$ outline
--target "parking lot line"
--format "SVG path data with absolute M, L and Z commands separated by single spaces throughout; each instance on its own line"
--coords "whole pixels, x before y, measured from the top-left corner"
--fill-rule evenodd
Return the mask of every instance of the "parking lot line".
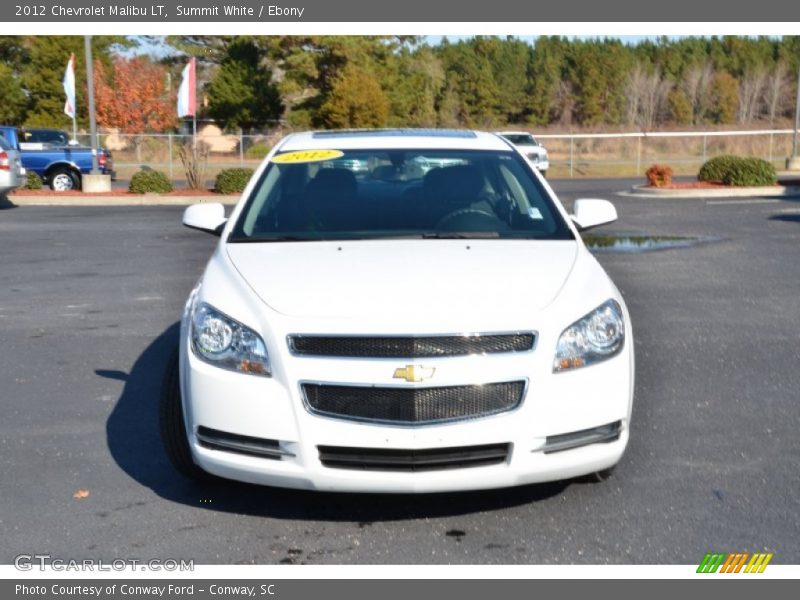
M 706 201 L 706 205 L 731 205 L 754 204 L 764 204 L 777 203 L 782 200 L 776 199 L 750 199 L 748 200 L 732 200 Z

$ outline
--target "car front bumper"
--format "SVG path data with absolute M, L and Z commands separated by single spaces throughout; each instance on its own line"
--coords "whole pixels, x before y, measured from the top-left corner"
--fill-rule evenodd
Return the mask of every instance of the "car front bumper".
M 402 360 L 351 360 L 287 356 L 273 357 L 274 377 L 268 378 L 225 371 L 200 360 L 189 347 L 187 328 L 184 324 L 181 348 L 181 382 L 188 437 L 193 459 L 205 471 L 226 478 L 259 484 L 302 489 L 351 492 L 439 492 L 496 488 L 572 478 L 611 467 L 620 460 L 628 440 L 633 387 L 633 357 L 630 339 L 621 354 L 603 363 L 565 373 L 551 373 L 551 359 L 534 359 L 535 352 L 503 355 L 424 360 L 424 364 L 437 368 L 437 385 L 517 380 L 524 376 L 527 383 L 525 396 L 518 408 L 496 415 L 448 423 L 408 426 L 367 423 L 312 414 L 306 407 L 299 382 L 314 381 L 368 385 L 392 385 L 392 371 Z M 432 451 L 444 449 L 461 449 L 498 444 L 509 445 L 506 459 L 491 465 L 426 470 L 382 470 L 332 467 L 322 463 L 320 446 L 376 451 Z M 199 427 L 254 440 L 275 451 L 264 456 L 206 443 L 197 436 Z M 610 439 L 550 452 L 566 435 L 613 424 L 619 430 Z M 474 374 L 483 373 L 481 381 L 476 380 Z

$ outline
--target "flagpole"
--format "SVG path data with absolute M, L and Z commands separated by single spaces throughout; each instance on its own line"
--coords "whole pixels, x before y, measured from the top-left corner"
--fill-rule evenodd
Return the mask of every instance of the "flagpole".
M 193 138 L 193 156 L 196 163 L 197 157 L 197 146 L 196 142 L 197 128 L 196 116 L 197 110 L 197 79 L 196 62 L 196 58 L 193 57 L 192 59 L 193 64 L 194 78 L 194 105 L 192 108 Z
M 76 118 L 74 115 L 72 119 L 73 123 L 73 141 L 74 139 L 77 143 L 77 129 Z

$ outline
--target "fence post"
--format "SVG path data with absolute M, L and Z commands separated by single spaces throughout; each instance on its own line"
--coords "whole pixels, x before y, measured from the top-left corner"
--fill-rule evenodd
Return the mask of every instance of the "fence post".
M 573 178 L 573 172 L 574 156 L 573 151 L 574 139 L 571 135 L 570 138 L 570 159 L 569 163 L 570 165 L 569 169 L 570 173 L 570 178 Z
M 703 139 L 703 151 L 702 162 L 705 163 L 707 159 L 706 160 L 707 152 L 707 137 L 704 132 Z
M 244 160 L 243 137 L 243 133 L 242 129 L 240 129 L 239 134 L 239 153 L 240 167 L 244 167 Z
M 141 167 L 141 151 L 142 135 L 137 135 L 136 138 L 137 138 L 136 149 L 136 154 L 137 162 Z
M 168 153 L 169 159 L 168 157 L 169 169 L 169 177 L 171 181 L 173 178 L 173 137 L 171 131 L 168 135 Z
M 636 171 L 635 175 L 638 176 L 641 171 L 641 157 L 642 135 L 637 138 L 637 152 L 636 167 Z
M 769 162 L 772 163 L 773 159 L 773 138 L 774 134 L 770 132 L 769 139 Z

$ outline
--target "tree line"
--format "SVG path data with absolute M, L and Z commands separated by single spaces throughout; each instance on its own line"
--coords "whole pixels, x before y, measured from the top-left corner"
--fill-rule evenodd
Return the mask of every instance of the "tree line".
M 431 44 L 416 36 L 176 36 L 155 40 L 163 50 L 157 59 L 135 53 L 141 38 L 97 35 L 93 39 L 99 124 L 130 132 L 157 132 L 179 127 L 173 102 L 187 56 L 198 58 L 199 118 L 215 119 L 225 130 L 264 130 L 280 124 L 295 128 L 381 127 L 386 126 L 494 128 L 513 124 L 522 126 L 609 127 L 648 130 L 671 126 L 692 127 L 760 123 L 773 126 L 792 117 L 800 56 L 800 37 L 699 37 L 646 39 L 634 44 L 611 38 L 586 39 L 544 36 L 531 43 L 512 37 L 477 37 Z M 83 39 L 78 36 L 0 36 L 0 121 L 15 124 L 68 127 L 70 121 L 63 113 L 62 75 L 70 52 L 77 54 L 77 80 L 84 82 Z M 78 87 L 79 123 L 86 124 L 85 85 Z

